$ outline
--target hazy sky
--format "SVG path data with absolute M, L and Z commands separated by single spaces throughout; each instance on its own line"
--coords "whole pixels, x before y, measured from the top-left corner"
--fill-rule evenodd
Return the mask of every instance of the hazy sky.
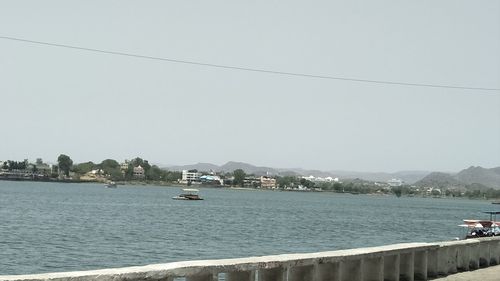
M 417 87 L 319 79 L 230 70 L 111 55 L 39 45 L 0 39 L 0 105 L 1 123 L 0 160 L 42 157 L 45 161 L 55 161 L 60 153 L 68 154 L 76 162 L 113 158 L 119 160 L 140 156 L 154 163 L 179 164 L 206 162 L 221 164 L 231 160 L 276 167 L 296 167 L 327 170 L 335 169 L 365 171 L 427 170 L 456 171 L 472 165 L 487 167 L 500 166 L 500 91 L 486 91 Z M 16 1 L 0 1 L 0 35 L 84 47 L 190 61 L 320 75 L 376 80 L 491 88 L 500 88 L 500 1 L 351 1 L 46 1 Z

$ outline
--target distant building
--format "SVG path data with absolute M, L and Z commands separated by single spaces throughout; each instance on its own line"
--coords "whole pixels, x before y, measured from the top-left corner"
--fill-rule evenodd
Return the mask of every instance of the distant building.
M 129 166 L 129 161 L 127 160 L 124 161 L 126 162 L 121 163 L 120 166 L 121 171 L 123 172 L 127 171 L 127 170 Z
M 266 176 L 261 176 L 260 179 L 260 184 L 261 188 L 275 189 L 277 187 L 276 183 L 276 179 Z
M 340 180 L 336 177 L 337 178 L 330 177 L 332 176 L 324 177 L 316 177 L 312 175 L 308 176 L 302 176 L 302 178 L 313 182 L 337 182 Z
M 196 170 L 183 170 L 182 172 L 182 176 L 181 183 L 186 183 L 184 184 L 191 183 L 196 183 L 200 181 L 201 173 L 200 173 Z
M 442 194 L 442 193 L 441 189 L 437 188 L 429 187 L 426 191 L 426 195 L 429 196 L 441 196 Z
M 243 186 L 246 187 L 257 188 L 261 187 L 261 184 L 260 177 L 252 176 L 246 176 L 244 179 Z
M 402 186 L 403 182 L 401 179 L 392 179 L 388 181 L 389 186 L 393 187 L 397 187 Z
M 311 181 L 316 181 L 316 177 L 315 177 L 312 175 L 308 176 L 304 176 L 301 178 Z
M 199 177 L 199 181 L 203 184 L 212 185 L 217 185 L 215 186 L 223 185 L 224 181 L 219 176 L 215 175 L 204 175 Z
M 145 178 L 145 172 L 144 168 L 139 165 L 139 166 L 133 168 L 133 174 L 134 178 L 141 179 Z
M 41 163 L 37 164 L 29 163 L 26 158 L 23 162 L 9 161 L 0 161 L 0 174 L 4 177 L 12 179 L 22 179 L 20 178 L 29 179 L 39 179 L 51 177 L 50 176 L 52 172 L 52 167 L 46 164 Z
M 38 163 L 40 164 L 30 164 L 32 170 L 36 170 L 37 171 L 36 173 L 40 175 L 45 175 L 49 176 L 53 171 L 53 169 L 52 165 L 47 164 L 43 163 Z

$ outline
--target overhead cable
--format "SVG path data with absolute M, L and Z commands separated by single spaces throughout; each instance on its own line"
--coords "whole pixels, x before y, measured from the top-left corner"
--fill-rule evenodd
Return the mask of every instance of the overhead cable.
M 281 75 L 310 78 L 325 79 L 346 81 L 366 83 L 411 86 L 419 87 L 442 88 L 468 90 L 491 91 L 500 91 L 500 88 L 474 87 L 453 85 L 439 84 L 414 83 L 380 80 L 363 79 L 346 77 L 319 75 L 303 73 L 290 72 L 273 70 L 256 68 L 235 66 L 209 63 L 202 62 L 168 58 L 129 53 L 84 47 L 71 45 L 62 44 L 40 41 L 4 36 L 0 36 L 0 39 L 9 40 L 27 43 L 56 47 L 72 49 L 99 53 L 145 59 L 192 65 L 233 70 L 255 72 L 279 75 Z

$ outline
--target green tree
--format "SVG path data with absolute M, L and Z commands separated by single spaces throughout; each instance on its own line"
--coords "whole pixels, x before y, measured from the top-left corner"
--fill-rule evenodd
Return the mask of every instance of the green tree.
M 392 190 L 394 194 L 398 197 L 401 197 L 403 191 L 402 187 L 393 187 Z
M 169 182 L 175 182 L 182 178 L 182 173 L 178 171 L 166 171 L 165 180 Z
M 25 170 L 27 167 L 27 161 L 15 161 L 9 160 L 7 161 L 8 169 L 9 171 L 14 170 Z
M 343 191 L 343 187 L 341 183 L 337 182 L 336 181 L 333 185 L 333 190 L 337 192 L 341 192 Z
M 57 178 L 59 175 L 59 167 L 57 165 L 53 165 L 52 170 L 50 176 L 52 178 Z
M 91 171 L 96 168 L 96 164 L 92 163 L 94 162 L 89 161 L 89 162 L 80 163 L 75 165 L 72 167 L 72 171 L 78 174 L 82 175 L 87 173 Z
M 106 159 L 101 162 L 98 166 L 99 168 L 103 170 L 104 174 L 108 175 L 112 180 L 122 180 L 123 178 L 123 174 L 122 174 L 120 165 L 116 160 L 112 159 Z
M 133 178 L 133 168 L 134 168 L 133 164 L 130 163 L 125 171 L 124 176 L 125 180 L 132 180 Z
M 67 176 L 69 176 L 69 172 L 73 164 L 73 162 L 70 157 L 64 154 L 60 154 L 57 160 L 58 162 L 58 166 L 60 170 L 61 171 Z
M 129 168 L 128 170 L 132 169 L 132 171 L 127 171 L 126 174 L 126 179 L 128 175 L 133 175 L 133 167 L 141 166 L 144 170 L 146 177 L 147 180 L 148 178 L 148 173 L 151 168 L 151 166 L 148 161 L 149 160 L 143 160 L 143 159 L 139 157 L 135 157 L 137 158 L 131 160 L 132 168 L 129 164 Z
M 158 167 L 159 166 L 153 165 L 147 172 L 145 171 L 147 179 L 152 180 L 158 181 L 164 179 L 165 177 L 166 171 L 163 170 Z
M 297 177 L 291 176 L 285 176 L 277 178 L 277 184 L 280 188 L 291 187 L 292 187 L 299 182 L 298 181 Z
M 108 169 L 115 169 L 120 168 L 120 165 L 116 160 L 112 159 L 108 159 L 104 160 L 99 164 L 100 168 L 104 170 L 105 172 Z
M 347 192 L 348 193 L 352 191 L 353 190 L 353 186 L 354 186 L 352 182 L 346 182 L 348 183 L 344 183 L 342 184 L 343 188 L 343 192 Z
M 300 184 L 305 187 L 308 188 L 313 188 L 315 185 L 315 183 L 309 180 L 302 178 L 300 180 Z
M 233 183 L 234 185 L 238 185 L 243 187 L 244 185 L 244 180 L 246 176 L 246 173 L 241 169 L 237 169 L 233 171 L 233 175 L 234 177 Z
M 124 176 L 120 169 L 110 169 L 112 170 L 108 170 L 107 175 L 112 179 L 110 180 L 116 181 L 121 180 L 125 177 Z
M 149 160 L 143 160 L 142 158 L 138 157 L 136 158 L 131 160 L 132 165 L 135 167 L 139 166 L 139 165 L 145 169 L 145 171 L 149 170 L 151 167 L 151 166 L 148 161 Z
M 441 195 L 441 191 L 436 189 L 434 189 L 431 191 L 431 195 L 435 197 L 436 197 Z

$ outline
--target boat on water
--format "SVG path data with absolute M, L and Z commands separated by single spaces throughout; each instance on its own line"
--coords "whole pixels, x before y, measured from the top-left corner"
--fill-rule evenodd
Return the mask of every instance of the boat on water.
M 485 220 L 465 219 L 463 224 L 458 225 L 466 230 L 465 239 L 479 238 L 486 237 L 496 236 L 500 236 L 500 222 L 496 221 L 496 215 L 500 213 L 500 211 L 490 211 L 486 212 L 482 212 L 490 215 L 490 220 Z
M 198 194 L 199 190 L 198 189 L 194 189 L 189 188 L 185 189 L 182 189 L 183 192 L 179 195 L 172 198 L 172 199 L 177 200 L 204 200 Z
M 105 184 L 106 189 L 107 188 L 117 188 L 117 184 L 113 181 L 111 181 Z

